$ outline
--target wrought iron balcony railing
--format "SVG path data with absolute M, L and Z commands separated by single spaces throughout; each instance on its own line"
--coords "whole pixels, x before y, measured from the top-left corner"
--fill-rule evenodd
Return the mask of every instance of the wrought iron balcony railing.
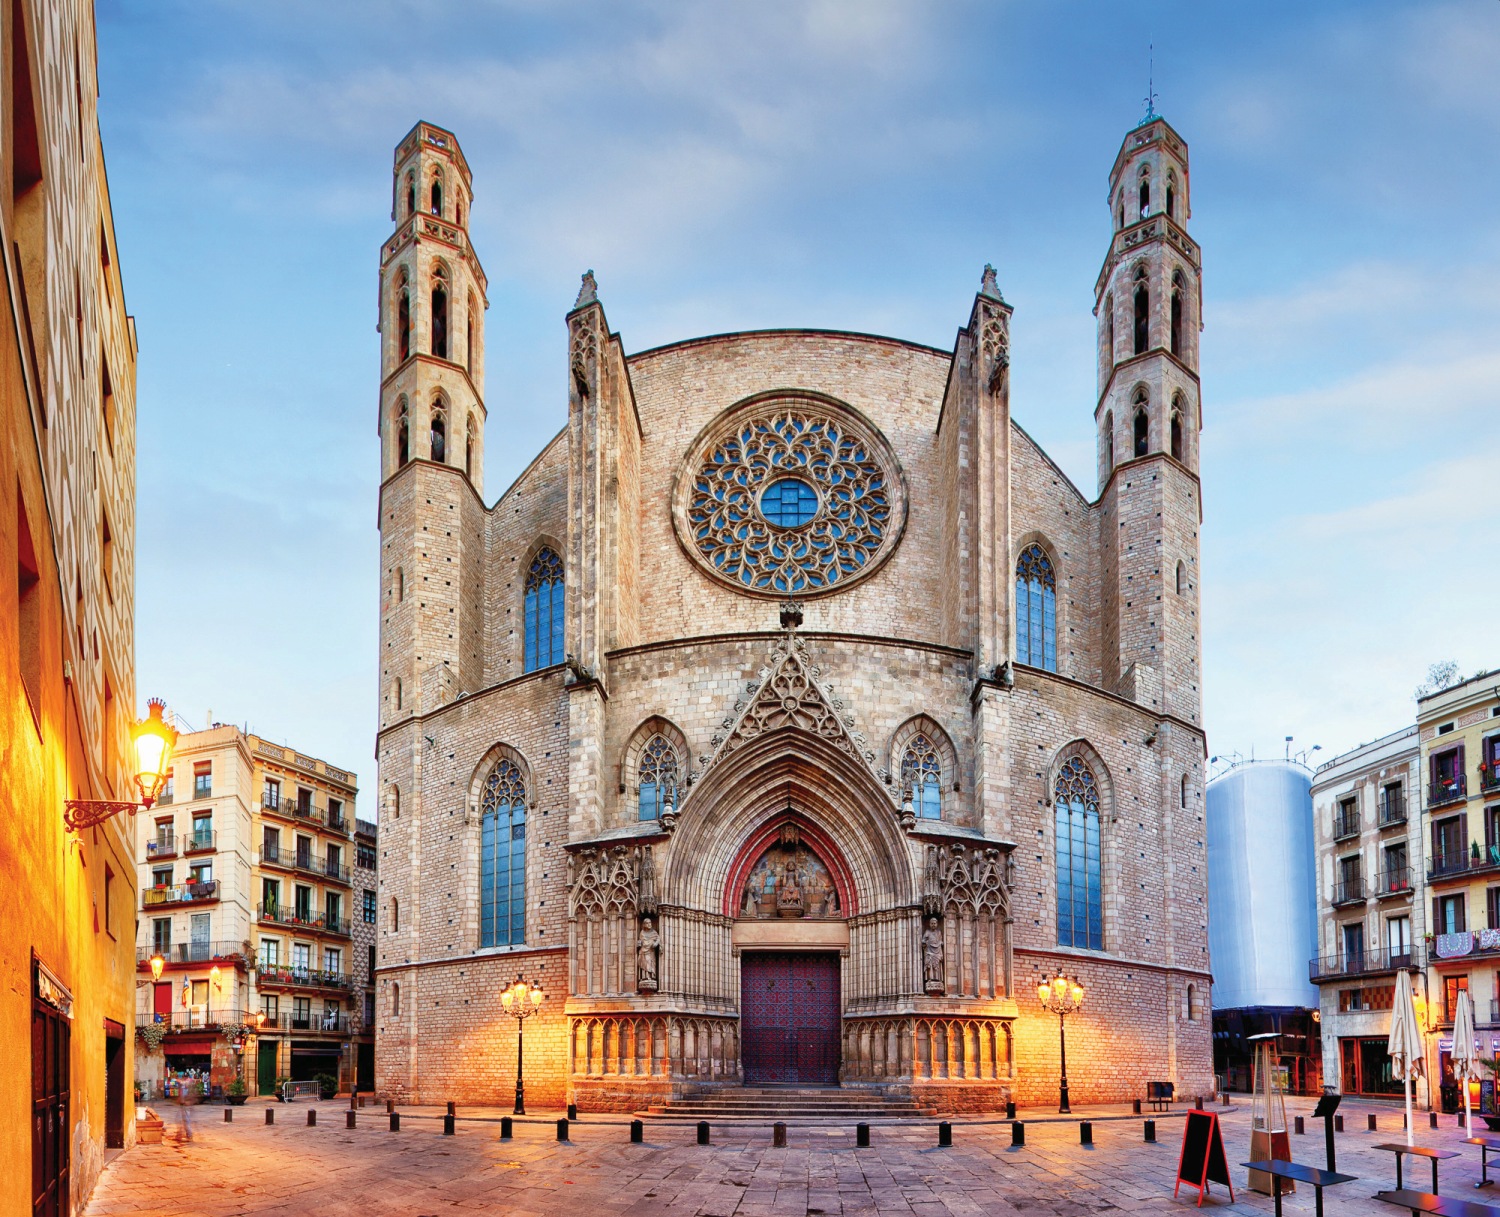
M 1429 783 L 1428 792 L 1428 807 L 1435 807 L 1465 799 L 1467 795 L 1465 774 L 1459 773 L 1454 777 Z
M 235 1007 L 199 1007 L 179 1008 L 169 1012 L 138 1011 L 136 1017 L 136 1027 L 142 1027 L 152 1024 L 165 1024 L 169 1032 L 211 1029 L 221 1025 L 245 1023 L 247 1016 L 245 1012 Z
M 223 941 L 180 943 L 138 948 L 136 953 L 137 965 L 140 970 L 149 970 L 149 960 L 159 952 L 168 965 L 178 964 L 217 963 L 229 962 L 239 966 L 247 966 L 253 961 L 243 942 Z
M 1334 885 L 1331 903 L 1336 906 L 1344 904 L 1365 901 L 1367 894 L 1363 875 L 1348 878 Z
M 1400 953 L 1374 949 L 1364 951 L 1319 957 L 1311 959 L 1309 969 L 1310 979 L 1315 983 L 1335 979 L 1391 972 L 1401 968 L 1416 968 L 1421 966 L 1420 953 L 1415 951 Z
M 1408 817 L 1405 795 L 1388 795 L 1382 797 L 1378 803 L 1377 818 L 1378 826 L 1382 828 L 1405 823 Z
M 300 987 L 347 990 L 352 987 L 352 977 L 350 973 L 307 968 L 275 966 L 258 968 L 257 983 L 259 987 Z
M 1396 895 L 1409 894 L 1411 890 L 1411 871 L 1409 867 L 1394 867 L 1378 873 L 1375 878 L 1373 895 L 1381 899 Z
M 1341 840 L 1359 835 L 1360 829 L 1360 817 L 1357 809 L 1352 808 L 1346 809 L 1341 808 L 1335 813 L 1334 822 L 1334 840 Z
M 146 858 L 148 862 L 175 857 L 177 853 L 177 841 L 174 834 L 160 834 L 146 843 Z
M 144 908 L 150 908 L 215 900 L 219 899 L 219 884 L 217 880 L 202 882 L 194 882 L 178 885 L 142 888 L 142 903 Z
M 182 843 L 183 853 L 190 854 L 216 851 L 216 832 L 211 830 L 194 831 L 191 836 L 184 838 Z

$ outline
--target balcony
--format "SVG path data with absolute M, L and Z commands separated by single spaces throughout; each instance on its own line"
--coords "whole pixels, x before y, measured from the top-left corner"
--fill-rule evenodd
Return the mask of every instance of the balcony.
M 1494 957 L 1500 954 L 1500 928 L 1482 928 L 1432 936 L 1429 954 L 1430 962 L 1435 965 L 1451 962 L 1466 963 L 1474 956 Z
M 257 917 L 261 922 L 285 927 L 346 937 L 350 937 L 350 923 L 348 919 L 308 910 L 301 911 L 287 910 L 275 905 L 260 904 L 257 908 Z
M 1379 872 L 1375 878 L 1372 894 L 1378 899 L 1386 899 L 1396 896 L 1410 895 L 1412 888 L 1410 867 L 1398 867 Z
M 1432 808 L 1467 799 L 1466 778 L 1464 774 L 1460 773 L 1453 777 L 1430 783 L 1428 789 L 1427 807 Z
M 1479 774 L 1479 782 L 1481 793 L 1487 795 L 1500 792 L 1500 757 L 1495 760 L 1481 763 Z
M 142 904 L 144 909 L 154 909 L 168 906 L 185 905 L 219 900 L 219 882 L 214 880 L 205 882 L 194 882 L 178 885 L 142 888 Z
M 155 838 L 146 842 L 146 861 L 150 862 L 172 858 L 176 856 L 178 851 L 175 835 L 171 834 L 158 834 Z
M 195 1031 L 217 1028 L 221 1025 L 244 1023 L 250 1016 L 244 1011 L 232 1007 L 220 1008 L 203 1008 L 175 1009 L 169 1013 L 137 1012 L 136 1024 L 138 1028 L 153 1024 L 167 1024 L 168 1033 Z
M 1379 802 L 1377 809 L 1377 823 L 1379 828 L 1385 828 L 1407 823 L 1407 815 L 1406 799 L 1404 795 L 1393 795 L 1382 797 Z
M 216 833 L 211 830 L 207 831 L 196 831 L 190 836 L 183 839 L 182 846 L 183 853 L 189 855 L 216 851 Z
M 1415 952 L 1400 954 L 1394 954 L 1386 950 L 1369 950 L 1358 953 L 1320 957 L 1311 960 L 1309 970 L 1310 980 L 1315 983 L 1393 972 L 1400 968 L 1421 967 L 1420 955 Z
M 344 1035 L 351 1033 L 351 1019 L 349 1013 L 341 1012 L 332 1016 L 310 1012 L 306 1015 L 284 1014 L 266 1018 L 260 1029 L 260 1034 L 289 1033 L 326 1033 Z
M 1357 808 L 1341 808 L 1335 813 L 1334 822 L 1334 840 L 1342 840 L 1358 836 L 1360 832 L 1360 819 Z
M 253 961 L 243 942 L 224 941 L 169 944 L 158 947 L 141 947 L 136 950 L 137 970 L 148 971 L 150 959 L 159 951 L 167 966 L 221 963 L 231 963 L 238 967 L 248 967 Z
M 1482 848 L 1475 843 L 1470 849 L 1434 853 L 1429 861 L 1428 882 L 1434 883 L 1455 879 L 1461 879 L 1500 871 L 1500 845 L 1492 845 Z
M 1366 887 L 1363 876 L 1354 876 L 1334 885 L 1332 893 L 1331 902 L 1335 907 L 1348 904 L 1363 903 L 1367 897 Z
M 354 986 L 351 973 L 292 967 L 274 966 L 259 968 L 257 974 L 257 985 L 258 989 L 273 988 L 310 988 L 348 991 Z

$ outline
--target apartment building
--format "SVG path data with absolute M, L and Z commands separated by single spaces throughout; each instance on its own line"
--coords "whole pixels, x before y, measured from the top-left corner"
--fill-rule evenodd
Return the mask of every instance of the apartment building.
M 271 1093 L 280 1077 L 303 1079 L 329 1073 L 347 1088 L 355 1077 L 355 1037 L 363 1010 L 355 984 L 352 932 L 355 774 L 229 725 L 215 724 L 207 730 L 180 735 L 166 800 L 141 825 L 137 843 L 142 892 L 136 967 L 145 974 L 160 957 L 163 974 L 141 988 L 136 1020 L 161 1050 L 141 1054 L 136 1075 L 145 1090 L 172 1089 L 183 1079 L 202 1078 L 216 1090 L 239 1077 L 252 1092 Z
M 1319 952 L 1310 965 L 1310 977 L 1320 990 L 1320 1021 L 1325 1077 L 1345 1094 L 1381 1095 L 1402 1093 L 1402 1083 L 1392 1072 L 1386 1047 L 1398 968 L 1410 969 L 1420 999 L 1424 994 L 1425 926 L 1419 747 L 1416 726 L 1409 726 L 1332 759 L 1317 769 L 1312 786 L 1318 893 Z M 1425 1082 L 1419 1084 L 1419 1100 L 1426 1103 Z
M 359 819 L 355 821 L 353 878 L 354 896 L 357 903 L 351 926 L 353 941 L 354 981 L 352 1008 L 357 1015 L 355 1042 L 355 1081 L 360 1091 L 374 1091 L 375 1063 L 374 1050 L 376 953 L 378 933 L 378 829 L 375 822 Z
M 1454 1008 L 1458 992 L 1468 990 L 1473 997 L 1480 1053 L 1493 1060 L 1500 1056 L 1500 774 L 1500 672 L 1482 673 L 1418 700 L 1417 729 L 1420 736 L 1423 805 L 1427 823 L 1426 906 L 1431 918 L 1428 936 L 1429 1023 L 1436 1030 L 1428 1063 L 1442 1086 L 1445 1107 L 1457 1105 L 1449 1058 Z

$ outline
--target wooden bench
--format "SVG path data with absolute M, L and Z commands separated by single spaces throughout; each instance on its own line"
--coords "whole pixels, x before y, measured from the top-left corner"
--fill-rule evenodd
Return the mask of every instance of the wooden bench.
M 1174 1083 L 1166 1081 L 1147 1081 L 1147 1103 L 1155 1110 L 1162 1110 L 1169 1107 L 1174 1100 Z
M 1500 1207 L 1473 1201 L 1443 1197 L 1437 1194 L 1403 1189 L 1378 1192 L 1375 1198 L 1388 1204 L 1408 1209 L 1416 1217 L 1420 1214 L 1435 1214 L 1439 1217 L 1500 1217 Z
M 1351 1181 L 1357 1177 L 1283 1160 L 1267 1160 L 1241 1163 L 1247 1168 L 1267 1174 L 1276 1179 L 1289 1179 L 1311 1184 L 1315 1189 L 1315 1217 L 1323 1217 L 1323 1188 Z M 1282 1216 L 1282 1189 L 1278 1186 L 1273 1187 L 1276 1217 Z

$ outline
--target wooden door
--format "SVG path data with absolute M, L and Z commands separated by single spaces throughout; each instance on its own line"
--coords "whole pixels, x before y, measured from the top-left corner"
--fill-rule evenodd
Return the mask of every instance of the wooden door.
M 818 952 L 747 952 L 742 955 L 741 1052 L 746 1084 L 837 1084 L 839 1071 L 841 1014 L 839 962 L 837 954 Z
M 70 1027 L 68 1021 L 52 1008 L 37 1001 L 33 1008 L 32 1031 L 32 1188 L 34 1217 L 66 1217 L 70 1204 Z
M 277 1076 L 277 1055 L 278 1041 L 261 1037 L 258 1041 L 257 1050 L 258 1094 L 269 1095 L 274 1093 Z

